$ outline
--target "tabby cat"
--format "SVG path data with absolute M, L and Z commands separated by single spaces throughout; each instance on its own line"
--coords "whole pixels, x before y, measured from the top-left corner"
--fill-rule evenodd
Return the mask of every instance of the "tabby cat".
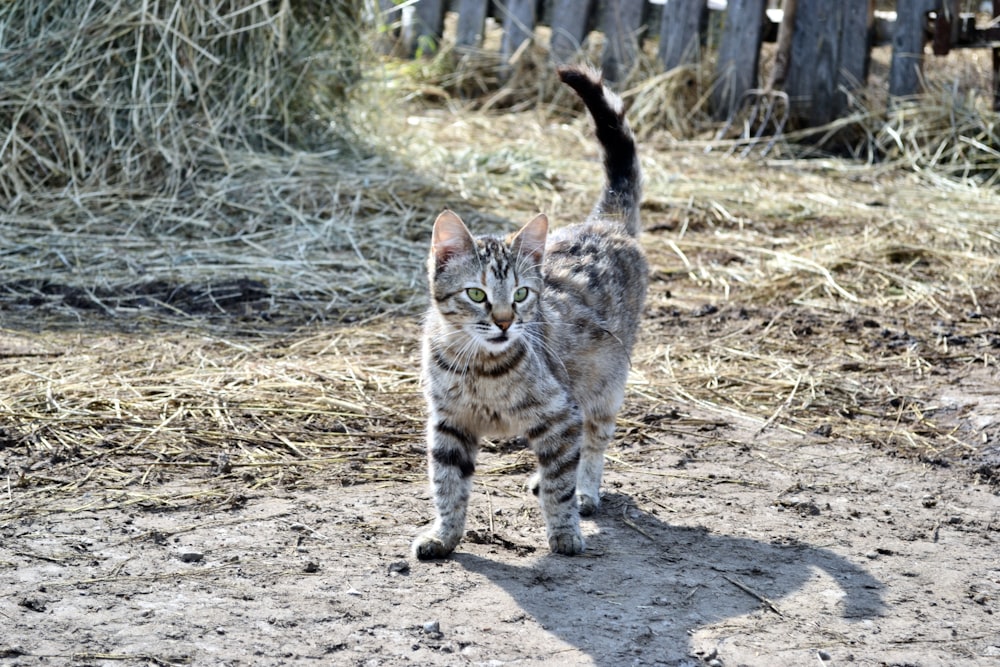
M 444 558 L 454 550 L 462 535 L 480 437 L 522 437 L 537 457 L 539 468 L 531 483 L 541 505 L 551 551 L 572 556 L 584 550 L 578 517 L 597 511 L 605 448 L 613 435 L 616 415 L 620 407 L 648 281 L 648 265 L 638 240 L 641 175 L 634 136 L 626 120 L 621 99 L 604 86 L 598 73 L 579 67 L 559 68 L 559 78 L 578 94 L 594 119 L 597 137 L 603 149 L 606 185 L 594 210 L 585 222 L 549 232 L 547 217 L 539 215 L 510 237 L 473 236 L 457 214 L 446 210 L 435 220 L 428 266 L 432 305 L 426 318 L 423 347 L 423 378 L 429 413 L 427 428 L 429 472 L 437 514 L 436 522 L 412 543 L 418 559 Z

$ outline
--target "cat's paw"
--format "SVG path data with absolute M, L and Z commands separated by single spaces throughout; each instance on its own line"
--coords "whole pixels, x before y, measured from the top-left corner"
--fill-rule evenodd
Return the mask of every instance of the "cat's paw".
M 596 513 L 600 506 L 600 496 L 581 493 L 577 495 L 580 516 L 590 516 Z
M 531 475 L 526 484 L 527 488 L 536 498 L 539 494 L 540 485 L 541 481 L 541 475 L 540 471 L 537 471 Z
M 583 552 L 585 547 L 583 537 L 578 529 L 555 533 L 549 536 L 549 545 L 552 552 L 569 556 L 576 555 Z
M 428 532 L 420 535 L 416 538 L 412 544 L 412 551 L 415 557 L 421 560 L 425 560 L 440 559 L 448 557 L 454 550 L 457 545 L 457 540 L 455 543 L 443 541 L 433 532 Z

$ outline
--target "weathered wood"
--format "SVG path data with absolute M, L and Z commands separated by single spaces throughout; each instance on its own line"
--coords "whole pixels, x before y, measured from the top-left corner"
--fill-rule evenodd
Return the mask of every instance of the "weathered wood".
M 958 40 L 960 25 L 959 0 L 942 0 L 938 5 L 934 22 L 933 45 L 932 49 L 934 54 L 939 56 L 948 55 L 953 45 L 957 44 Z
M 873 9 L 871 0 L 844 0 L 834 3 L 824 0 L 799 0 L 792 46 L 791 66 L 785 89 L 792 101 L 792 115 L 799 124 L 807 126 L 819 126 L 830 122 L 842 114 L 847 104 L 846 90 L 855 89 L 866 80 L 869 52 L 870 18 Z
M 403 40 L 410 55 L 430 55 L 436 51 L 443 33 L 446 4 L 445 0 L 418 0 L 411 10 L 403 14 Z
M 767 0 L 730 0 L 726 13 L 726 21 L 719 50 L 716 72 L 716 81 L 712 96 L 713 113 L 717 119 L 724 119 L 733 114 L 745 91 L 756 87 L 757 81 L 761 39 Z
M 536 21 L 536 0 L 497 0 L 496 6 L 503 20 L 503 35 L 501 41 L 501 59 L 505 65 L 510 64 L 510 60 L 524 42 L 532 38 Z
M 841 80 L 848 90 L 854 90 L 864 86 L 867 82 L 871 60 L 871 49 L 874 44 L 874 18 L 875 0 L 862 1 L 850 1 L 845 12 L 841 46 Z M 846 96 L 844 96 L 843 105 L 847 103 Z
M 671 0 L 664 6 L 661 16 L 658 53 L 658 58 L 667 70 L 683 65 L 698 62 L 701 34 L 707 18 L 708 8 L 706 0 Z
M 377 30 L 377 35 L 374 46 L 377 52 L 385 54 L 405 55 L 397 52 L 401 39 L 401 27 L 402 21 L 401 12 L 392 0 L 379 0 L 374 4 L 373 20 Z
M 554 0 L 552 11 L 551 25 L 550 56 L 555 63 L 567 63 L 581 48 L 586 38 L 590 15 L 594 4 L 594 0 Z
M 909 96 L 917 93 L 919 89 L 923 62 L 924 40 L 924 30 L 926 23 L 926 14 L 937 7 L 939 0 L 897 0 L 897 19 L 892 38 L 893 50 L 890 69 L 889 86 L 889 93 L 891 97 Z
M 644 15 L 648 5 L 646 0 L 604 0 L 604 9 L 602 19 L 602 29 L 606 37 L 606 43 L 602 59 L 602 70 L 605 78 L 611 81 L 622 81 L 635 64 L 644 29 Z
M 458 19 L 456 29 L 456 46 L 460 48 L 479 47 L 482 43 L 486 17 L 489 8 L 490 0 L 461 0 L 458 4 Z

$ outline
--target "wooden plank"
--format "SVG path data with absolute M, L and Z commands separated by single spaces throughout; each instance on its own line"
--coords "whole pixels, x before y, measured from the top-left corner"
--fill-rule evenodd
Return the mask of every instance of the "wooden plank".
M 874 44 L 874 14 L 875 0 L 848 0 L 845 14 L 841 45 L 840 80 L 850 91 L 866 85 L 871 59 L 871 49 Z M 843 103 L 846 107 L 846 95 Z
M 659 37 L 658 58 L 667 71 L 682 65 L 698 62 L 701 35 L 707 19 L 708 7 L 704 0 L 671 0 L 664 6 L 661 16 Z
M 590 15 L 593 8 L 594 0 L 554 0 L 552 4 L 550 55 L 553 61 L 560 64 L 570 62 L 581 48 L 586 38 Z
M 624 80 L 635 64 L 644 30 L 644 18 L 647 5 L 646 0 L 605 0 L 601 24 L 606 37 L 606 43 L 602 59 L 602 69 L 604 77 L 611 82 Z
M 958 40 L 960 24 L 959 9 L 959 0 L 944 0 L 938 3 L 934 24 L 933 43 L 933 54 L 940 56 L 947 55 Z
M 826 124 L 841 116 L 846 108 L 848 101 L 845 91 L 857 88 L 866 79 L 869 53 L 870 29 L 869 17 L 874 15 L 871 0 L 843 0 L 833 4 L 825 0 L 799 0 L 793 37 L 791 61 L 786 90 L 792 102 L 792 116 L 798 124 L 813 127 Z
M 897 97 L 914 95 L 919 91 L 923 60 L 924 42 L 924 31 L 926 23 L 926 14 L 936 8 L 938 4 L 937 0 L 897 0 L 897 18 L 892 41 L 893 49 L 890 69 L 889 90 L 890 97 Z
M 443 32 L 446 4 L 445 0 L 418 0 L 410 11 L 404 12 L 403 19 L 403 41 L 410 56 L 418 55 L 431 56 L 437 49 Z
M 501 41 L 501 61 L 506 65 L 510 64 L 510 60 L 524 42 L 532 38 L 536 22 L 536 0 L 497 0 L 496 7 L 503 20 L 503 35 Z
M 460 48 L 475 48 L 482 45 L 485 21 L 489 7 L 490 0 L 461 0 L 458 4 L 458 19 L 456 29 L 456 46 Z
M 837 74 L 837 64 L 839 45 L 839 25 L 834 28 L 833 23 L 840 23 L 836 3 L 829 3 L 825 0 L 799 0 L 795 26 L 792 41 L 792 53 L 789 74 L 786 84 L 786 90 L 792 103 L 792 115 L 798 123 L 808 126 L 823 125 L 828 114 L 827 108 L 832 105 L 832 90 Z
M 765 18 L 766 0 L 730 0 L 726 12 L 726 21 L 718 54 L 716 73 L 716 82 L 712 95 L 713 113 L 717 119 L 726 119 L 734 112 L 745 92 L 757 86 L 761 37 Z

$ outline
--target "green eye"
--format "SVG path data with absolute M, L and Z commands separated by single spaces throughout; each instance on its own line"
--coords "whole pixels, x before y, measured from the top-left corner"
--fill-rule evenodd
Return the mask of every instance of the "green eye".
M 473 302 L 480 303 L 484 302 L 486 299 L 486 293 L 482 289 L 476 288 L 468 288 L 466 292 L 468 296 Z
M 523 302 L 527 298 L 528 294 L 528 287 L 520 287 L 514 292 L 513 297 L 514 302 Z

